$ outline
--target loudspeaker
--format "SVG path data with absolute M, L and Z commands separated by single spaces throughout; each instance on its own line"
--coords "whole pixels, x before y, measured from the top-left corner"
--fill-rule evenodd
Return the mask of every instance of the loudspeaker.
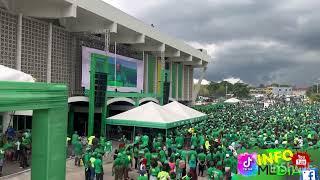
M 170 65 L 169 62 L 165 62 L 165 70 L 169 70 Z
M 163 95 L 163 103 L 164 105 L 169 103 L 169 99 L 170 87 L 170 82 L 164 82 L 164 85 L 163 92 L 164 90 Z
M 98 107 L 102 107 L 104 105 L 105 101 L 105 96 L 107 88 L 107 73 L 105 73 L 97 72 L 95 75 L 95 106 Z

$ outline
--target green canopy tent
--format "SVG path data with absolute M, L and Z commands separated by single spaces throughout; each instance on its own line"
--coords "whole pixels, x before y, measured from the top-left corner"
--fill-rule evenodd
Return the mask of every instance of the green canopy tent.
M 177 109 L 169 109 L 152 102 L 143 105 L 122 113 L 111 117 L 107 118 L 106 124 L 111 125 L 115 125 L 128 126 L 137 127 L 152 128 L 163 129 L 165 130 L 179 126 L 196 122 L 207 118 L 207 115 L 202 113 L 202 116 L 198 115 L 193 117 L 185 113 L 183 113 Z

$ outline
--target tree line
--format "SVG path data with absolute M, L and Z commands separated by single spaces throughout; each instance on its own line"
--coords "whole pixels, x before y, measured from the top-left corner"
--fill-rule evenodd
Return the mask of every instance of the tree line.
M 241 83 L 237 83 L 233 84 L 226 81 L 222 81 L 220 82 L 210 82 L 210 84 L 208 85 L 201 85 L 199 93 L 199 96 L 211 97 L 215 98 L 226 97 L 226 94 L 233 94 L 233 97 L 241 98 L 245 98 L 249 97 L 250 89 L 250 88 L 247 84 Z

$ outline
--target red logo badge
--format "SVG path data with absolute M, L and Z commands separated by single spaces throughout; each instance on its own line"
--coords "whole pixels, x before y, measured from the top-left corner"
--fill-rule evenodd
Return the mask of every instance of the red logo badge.
M 294 154 L 292 158 L 292 161 L 293 165 L 297 166 L 299 168 L 308 168 L 310 163 L 310 156 L 305 152 L 298 152 Z

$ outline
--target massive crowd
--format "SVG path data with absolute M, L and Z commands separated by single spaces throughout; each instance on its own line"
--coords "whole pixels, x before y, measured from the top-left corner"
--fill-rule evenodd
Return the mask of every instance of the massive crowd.
M 209 179 L 231 179 L 231 177 L 237 170 L 237 154 L 243 150 L 254 149 L 282 148 L 299 149 L 320 149 L 320 141 L 319 104 L 291 105 L 276 105 L 265 108 L 254 105 L 230 105 L 222 104 L 220 105 L 205 106 L 195 107 L 200 111 L 205 112 L 208 116 L 207 120 L 193 124 L 186 125 L 169 130 L 167 138 L 164 134 L 139 134 L 134 138 L 134 142 L 130 143 L 123 136 L 121 147 L 115 151 L 113 166 L 113 170 L 115 179 L 129 179 L 129 171 L 136 169 L 139 175 L 138 179 L 164 180 L 175 179 L 190 179 L 195 180 L 200 176 L 206 175 Z M 84 154 L 83 159 L 86 169 L 86 173 L 89 180 L 89 174 L 99 174 L 101 168 L 103 173 L 103 168 L 97 166 L 95 162 L 90 158 L 98 159 L 104 155 L 106 148 L 109 153 L 111 146 L 110 141 L 106 141 L 102 139 L 98 140 L 93 140 L 95 145 L 89 146 Z M 93 166 L 87 165 L 91 163 Z M 97 167 L 99 169 L 94 172 Z M 90 172 L 87 171 L 91 168 Z
M 245 150 L 254 149 L 284 148 L 308 150 L 320 148 L 320 137 L 319 104 L 276 105 L 266 108 L 255 105 L 236 105 L 218 104 L 220 105 L 199 106 L 195 108 L 207 114 L 209 119 L 203 121 L 178 127 L 168 130 L 168 137 L 165 133 L 147 134 L 137 133 L 133 142 L 129 142 L 124 135 L 119 146 L 114 152 L 112 172 L 116 180 L 129 179 L 129 172 L 135 169 L 140 180 L 147 179 L 153 180 L 188 179 L 196 180 L 200 176 L 205 176 L 209 179 L 230 179 L 233 174 L 237 173 L 237 154 Z M 103 179 L 104 172 L 103 167 L 103 160 L 106 155 L 111 156 L 112 148 L 112 142 L 107 140 L 103 137 L 81 137 L 75 132 L 69 142 L 75 156 L 75 165 L 84 167 L 86 180 Z M 4 161 L 19 161 L 22 168 L 27 168 L 31 150 L 31 131 L 19 132 L 10 127 L 1 138 L 0 159 L 0 173 Z
M 21 131 L 17 131 L 11 126 L 9 126 L 4 134 L 1 134 L 0 139 L 0 176 L 2 176 L 3 167 L 6 161 L 6 163 L 15 162 L 19 162 L 20 169 L 21 168 L 25 168 L 29 167 L 29 165 L 31 154 L 31 142 L 32 144 L 31 131 L 29 130 Z

